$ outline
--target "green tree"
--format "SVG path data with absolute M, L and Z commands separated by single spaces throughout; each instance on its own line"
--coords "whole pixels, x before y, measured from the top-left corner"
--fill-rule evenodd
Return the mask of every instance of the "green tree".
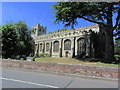
M 18 21 L 20 22 L 15 23 L 15 24 L 16 29 L 17 33 L 18 38 L 17 36 L 18 42 L 18 51 L 20 55 L 27 55 L 27 56 L 31 53 L 32 53 L 34 48 L 33 45 L 33 39 L 30 34 L 30 31 L 27 26 L 23 21 Z
M 2 31 L 0 28 L 0 58 L 2 58 Z M 1 28 L 1 25 L 0 27 Z
M 33 38 L 32 38 L 29 30 L 27 26 L 23 21 L 19 21 L 19 22 L 12 24 L 14 23 L 11 23 L 0 26 L 0 31 L 2 31 L 2 45 L 1 43 L 2 49 L 2 57 L 5 58 L 11 58 L 14 54 L 14 56 L 21 55 L 25 55 L 27 56 L 31 54 L 32 52 L 33 54 L 34 46 L 34 42 Z
M 115 54 L 120 54 L 120 23 L 117 28 L 114 32 L 115 40 L 115 46 L 114 44 L 115 50 Z
M 56 17 L 55 23 L 63 22 L 65 25 L 66 26 L 72 26 L 73 29 L 74 27 L 74 25 L 77 24 L 77 18 L 81 18 L 88 21 L 95 23 L 96 23 L 105 27 L 106 29 L 105 31 L 107 35 L 105 36 L 107 36 L 106 41 L 106 54 L 104 58 L 105 58 L 110 61 L 114 59 L 114 47 L 113 38 L 113 34 L 114 28 L 115 30 L 118 25 L 120 17 L 120 8 L 119 4 L 120 4 L 119 2 L 59 2 L 55 5 L 53 5 L 53 7 L 55 11 L 55 19 Z M 116 18 L 116 22 L 114 26 L 113 25 L 113 16 L 115 13 L 117 17 Z
M 0 29 L 2 32 L 2 54 L 3 58 L 11 58 L 12 55 L 16 55 L 17 43 L 17 35 L 15 31 L 15 26 L 11 23 L 9 24 L 7 24 L 0 27 Z
M 115 54 L 116 54 L 120 55 L 120 40 L 116 40 L 115 43 L 114 47 L 115 49 Z

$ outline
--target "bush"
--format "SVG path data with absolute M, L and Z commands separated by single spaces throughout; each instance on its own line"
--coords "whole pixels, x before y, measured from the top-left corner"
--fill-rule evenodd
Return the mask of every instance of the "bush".
M 36 53 L 35 58 L 40 57 L 50 57 L 50 55 L 46 53 L 40 53 L 42 54 L 37 54 Z
M 23 61 L 24 59 L 25 58 L 21 58 L 19 59 Z
M 116 55 L 118 54 L 114 55 L 114 57 L 120 57 L 120 55 Z
M 117 45 L 119 44 L 115 44 L 114 47 L 115 51 L 114 49 L 115 53 L 115 54 L 119 54 L 120 56 L 120 46 Z
M 50 57 L 50 55 L 46 53 L 42 53 L 38 55 L 41 57 Z

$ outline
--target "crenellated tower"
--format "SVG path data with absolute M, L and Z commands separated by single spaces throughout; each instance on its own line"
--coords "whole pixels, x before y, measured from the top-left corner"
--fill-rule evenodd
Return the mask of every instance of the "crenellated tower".
M 36 36 L 42 35 L 46 34 L 46 27 L 42 26 L 39 24 L 32 26 L 33 32 L 35 33 L 32 33 Z

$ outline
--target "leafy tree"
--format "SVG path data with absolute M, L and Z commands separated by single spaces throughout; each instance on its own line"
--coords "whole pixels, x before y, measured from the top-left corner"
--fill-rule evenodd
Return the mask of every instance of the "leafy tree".
M 88 21 L 95 23 L 96 23 L 105 27 L 107 29 L 105 30 L 107 38 L 106 39 L 106 54 L 104 58 L 106 58 L 106 60 L 110 60 L 109 61 L 114 59 L 114 51 L 113 34 L 113 30 L 115 30 L 118 25 L 120 18 L 120 8 L 119 4 L 120 4 L 119 2 L 59 2 L 55 5 L 53 5 L 53 7 L 55 11 L 55 19 L 56 17 L 55 23 L 64 22 L 62 23 L 66 25 L 64 26 L 72 26 L 73 29 L 74 27 L 74 25 L 77 24 L 77 18 L 81 18 Z M 113 15 L 116 14 L 117 18 L 116 16 L 116 21 L 114 27 L 113 24 Z
M 0 28 L 0 58 L 2 58 L 2 32 Z M 1 27 L 0 27 L 1 28 Z
M 3 58 L 9 58 L 13 55 L 16 55 L 17 43 L 17 35 L 15 31 L 15 26 L 11 23 L 9 24 L 7 24 L 0 27 L 0 29 L 2 32 L 2 54 Z
M 115 50 L 115 54 L 120 54 L 120 23 L 117 28 L 114 32 L 115 40 L 115 46 L 114 44 Z
M 29 54 L 33 53 L 34 47 L 34 42 L 32 37 L 31 36 L 30 31 L 29 31 L 27 26 L 24 22 L 20 21 L 16 23 L 15 24 L 11 23 L 0 26 L 0 31 L 2 31 L 2 46 L 1 44 L 2 48 L 2 57 L 5 58 L 10 58 L 14 55 L 15 56 L 20 55 L 24 55 L 28 56 Z
M 30 34 L 30 30 L 29 32 L 27 25 L 22 21 L 20 21 L 15 24 L 15 25 L 17 33 L 18 38 L 17 36 L 18 42 L 18 49 L 19 47 L 18 51 L 20 55 L 30 55 L 28 54 L 32 53 L 33 49 L 34 49 L 33 44 L 33 40 Z

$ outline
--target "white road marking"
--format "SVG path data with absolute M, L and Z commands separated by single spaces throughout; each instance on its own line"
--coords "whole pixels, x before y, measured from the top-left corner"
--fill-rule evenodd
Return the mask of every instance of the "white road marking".
M 0 78 L 0 79 L 13 81 L 18 82 L 31 84 L 35 85 L 48 87 L 53 88 L 59 88 L 59 87 L 48 85 L 36 83 L 30 82 L 19 80 L 6 78 Z

